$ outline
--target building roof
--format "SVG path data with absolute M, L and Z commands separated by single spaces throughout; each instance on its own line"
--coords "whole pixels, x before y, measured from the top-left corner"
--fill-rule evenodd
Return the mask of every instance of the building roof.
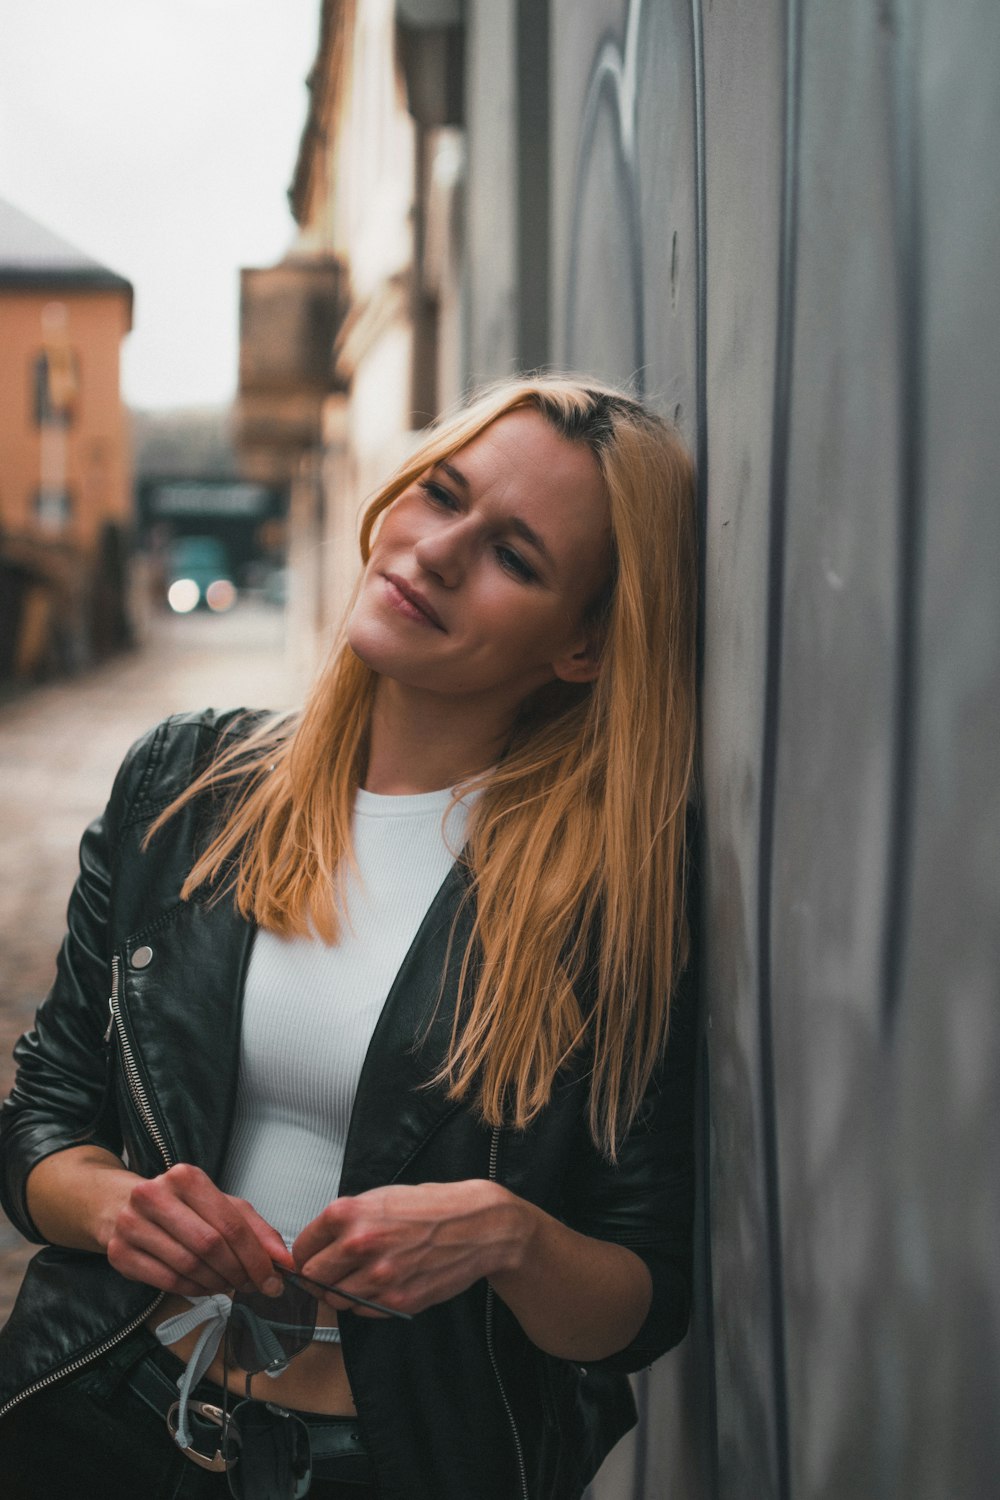
M 0 199 L 0 287 L 14 287 L 71 290 L 116 290 L 127 294 L 131 303 L 133 288 L 128 280 L 90 257 L 5 200 Z
M 306 81 L 309 92 L 309 104 L 301 135 L 292 181 L 288 189 L 288 199 L 293 217 L 301 227 L 305 223 L 309 183 L 325 140 L 323 120 L 331 87 L 330 78 L 339 65 L 348 21 L 343 0 L 322 0 L 316 55 Z

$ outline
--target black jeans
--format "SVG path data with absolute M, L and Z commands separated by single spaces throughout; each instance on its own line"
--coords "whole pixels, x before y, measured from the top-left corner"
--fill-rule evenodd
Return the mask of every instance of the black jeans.
M 0 1422 L 0 1489 L 5 1500 L 163 1500 L 230 1500 L 226 1475 L 201 1470 L 176 1447 L 164 1423 L 129 1387 L 128 1374 L 137 1362 L 159 1347 L 152 1335 L 144 1329 L 86 1370 L 27 1399 Z M 322 1476 L 314 1470 L 309 1500 L 374 1500 L 375 1489 Z M 220 1399 L 214 1386 L 196 1389 L 202 1399 Z

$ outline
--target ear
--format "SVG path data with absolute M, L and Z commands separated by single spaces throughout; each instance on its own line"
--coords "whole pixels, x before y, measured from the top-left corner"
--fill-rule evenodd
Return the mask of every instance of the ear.
M 581 684 L 595 680 L 600 670 L 600 657 L 596 639 L 584 639 L 577 649 L 564 654 L 552 662 L 552 669 L 556 678 L 565 682 Z

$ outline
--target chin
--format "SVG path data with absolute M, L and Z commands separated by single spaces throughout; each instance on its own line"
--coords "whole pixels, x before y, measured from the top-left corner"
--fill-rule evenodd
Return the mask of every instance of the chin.
M 345 634 L 348 645 L 359 659 L 374 671 L 381 673 L 387 670 L 388 660 L 393 654 L 385 639 L 385 630 L 379 628 L 378 624 L 367 619 L 356 609 L 348 622 Z
M 434 675 L 433 670 L 419 660 L 415 661 L 412 644 L 404 650 L 391 628 L 382 620 L 369 616 L 364 610 L 356 610 L 347 624 L 346 641 L 354 653 L 374 674 L 412 686 L 422 687 L 427 685 L 426 679 Z

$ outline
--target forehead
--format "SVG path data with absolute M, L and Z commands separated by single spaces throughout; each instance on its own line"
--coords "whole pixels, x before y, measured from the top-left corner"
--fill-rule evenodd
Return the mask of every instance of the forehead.
M 553 550 L 569 545 L 572 549 L 605 539 L 610 529 L 610 517 L 603 479 L 596 459 L 586 444 L 565 439 L 538 412 L 526 409 L 506 413 L 446 461 L 468 480 L 470 500 L 498 518 L 520 518 L 536 528 Z

